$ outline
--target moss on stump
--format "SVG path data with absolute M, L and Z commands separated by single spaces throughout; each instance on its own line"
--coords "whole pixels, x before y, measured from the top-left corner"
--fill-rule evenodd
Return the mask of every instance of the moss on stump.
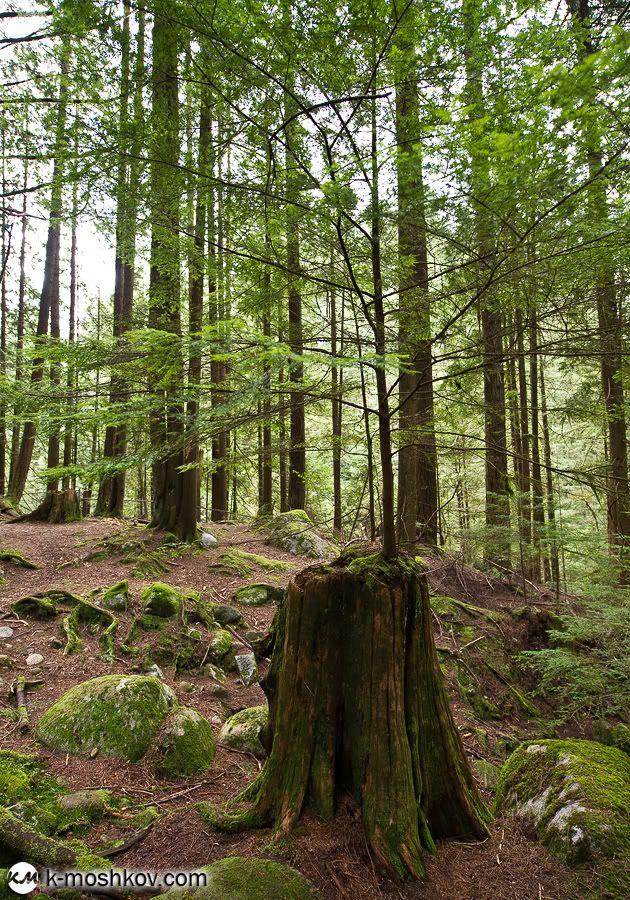
M 423 875 L 422 848 L 434 849 L 434 838 L 452 836 L 485 837 L 488 815 L 478 795 L 450 709 L 434 643 L 426 576 L 414 561 L 404 558 L 389 560 L 379 554 L 361 557 L 354 553 L 331 564 L 305 569 L 290 585 L 275 622 L 277 636 L 271 665 L 262 686 L 269 701 L 269 724 L 261 738 L 270 755 L 262 772 L 225 815 L 215 815 L 216 824 L 230 829 L 273 824 L 280 835 L 289 832 L 306 808 L 325 818 L 334 814 L 337 797 L 350 794 L 358 804 L 374 860 L 394 878 Z

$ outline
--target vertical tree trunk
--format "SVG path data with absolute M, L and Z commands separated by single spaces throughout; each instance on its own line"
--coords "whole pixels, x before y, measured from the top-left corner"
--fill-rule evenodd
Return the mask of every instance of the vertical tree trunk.
M 413 34 L 409 34 L 409 26 L 415 21 L 409 12 L 397 33 L 396 96 L 397 186 L 398 194 L 399 310 L 400 351 L 407 361 L 399 376 L 399 412 L 398 535 L 402 544 L 413 545 L 416 540 L 417 522 L 420 526 L 420 539 L 430 544 L 437 544 L 438 516 L 435 433 L 434 428 L 430 307 L 427 246 L 424 204 L 424 186 L 418 92 L 418 70 Z
M 6 287 L 11 245 L 11 233 L 8 227 L 6 211 L 6 207 L 3 205 L 0 223 L 1 236 L 0 259 L 0 379 L 5 380 L 7 373 L 7 361 L 6 357 L 7 345 L 7 315 L 8 311 Z M 0 499 L 4 498 L 6 487 L 6 463 L 7 453 L 6 430 L 6 419 L 7 407 L 4 393 L 0 398 Z M 6 196 L 6 182 L 5 161 L 6 157 L 5 132 L 3 127 L 1 152 L 2 156 L 2 195 Z
M 595 281 L 593 287 L 597 310 L 600 351 L 600 369 L 609 443 L 608 518 L 611 553 L 618 559 L 620 582 L 630 584 L 630 484 L 628 476 L 628 445 L 622 373 L 623 345 L 623 326 L 620 318 L 615 281 L 614 255 L 605 254 L 594 259 Z M 582 78 L 583 100 L 590 105 L 589 115 L 582 118 L 590 180 L 587 195 L 588 208 L 591 222 L 604 230 L 608 227 L 609 215 L 605 173 L 601 172 L 603 159 L 598 113 L 597 86 L 588 78 Z M 580 28 L 576 36 L 580 56 L 584 59 L 595 51 L 591 22 L 592 13 L 589 0 L 568 0 L 568 5 Z
M 149 298 L 149 327 L 174 336 L 169 345 L 169 376 L 165 376 L 163 390 L 155 396 L 150 425 L 152 443 L 158 456 L 152 470 L 152 527 L 172 532 L 183 540 L 192 540 L 196 535 L 190 532 L 190 505 L 195 506 L 195 500 L 180 469 L 184 463 L 183 441 L 184 429 L 181 393 L 184 373 L 181 348 L 179 212 L 182 187 L 179 165 L 180 134 L 179 129 L 178 68 L 177 28 L 171 17 L 172 10 L 166 0 L 156 0 L 153 28 L 151 210 L 152 229 Z
M 28 153 L 29 147 L 28 134 L 26 131 L 24 141 L 24 151 L 25 157 L 23 173 L 23 186 L 21 236 L 19 265 L 18 301 L 16 334 L 15 384 L 19 385 L 23 377 L 23 358 L 25 314 L 26 276 L 26 252 L 28 225 L 27 207 L 28 167 Z M 13 483 L 19 454 L 20 432 L 20 424 L 16 421 L 13 426 L 11 444 L 11 459 L 9 475 L 9 483 Z M 14 409 L 14 416 L 17 420 L 19 411 L 17 405 Z
M 51 311 L 58 308 L 59 288 L 59 263 L 62 205 L 66 142 L 66 123 L 70 50 L 70 35 L 64 35 L 60 55 L 60 80 L 53 153 L 54 158 L 47 239 L 45 253 L 43 283 L 40 297 L 36 337 L 43 337 L 48 334 Z M 36 423 L 33 416 L 25 422 L 12 478 L 9 483 L 8 496 L 17 504 L 22 498 L 31 463 L 36 433 Z M 30 383 L 35 386 L 42 381 L 44 373 L 44 362 L 40 357 L 33 360 Z
M 288 342 L 292 356 L 289 368 L 290 396 L 290 423 L 288 505 L 289 509 L 304 509 L 306 501 L 306 489 L 305 420 L 303 387 L 303 365 L 302 300 L 300 286 L 300 245 L 298 204 L 300 196 L 299 182 L 300 178 L 297 160 L 299 152 L 297 125 L 294 121 L 285 128 L 286 140 L 286 252 L 288 287 Z M 285 105 L 285 119 L 289 120 L 297 111 L 294 102 L 288 96 Z
M 331 285 L 330 295 L 331 352 L 333 359 L 331 368 L 332 396 L 332 445 L 333 467 L 333 528 L 337 536 L 341 536 L 343 524 L 342 519 L 341 469 L 342 429 L 342 411 L 343 369 L 338 367 L 336 363 L 338 348 L 337 340 L 338 330 L 336 291 L 335 287 Z M 343 295 L 342 297 L 341 326 L 341 344 L 340 351 L 343 355 Z
M 263 388 L 264 394 L 261 409 L 262 414 L 261 435 L 261 456 L 260 491 L 258 515 L 262 517 L 273 515 L 273 465 L 271 415 L 271 366 L 265 361 L 263 375 Z M 263 337 L 270 342 L 271 338 L 271 311 L 272 307 L 271 284 L 271 270 L 269 265 L 265 265 L 262 275 L 262 302 L 263 308 L 262 319 Z M 271 239 L 267 217 L 265 215 L 265 249 L 267 257 L 271 257 Z
M 533 541 L 532 576 L 537 582 L 541 577 L 541 545 L 545 524 L 544 502 L 540 446 L 539 400 L 538 389 L 539 378 L 538 373 L 538 327 L 536 311 L 532 305 L 529 315 L 529 348 L 530 352 L 529 373 L 531 404 L 532 460 L 532 489 Z
M 71 351 L 75 341 L 75 334 L 77 299 L 77 235 L 78 213 L 78 179 L 74 177 L 72 189 L 71 223 L 70 274 L 69 319 L 68 343 Z M 76 377 L 73 365 L 71 361 L 67 367 L 66 387 L 67 393 L 66 407 L 69 414 L 69 418 L 64 425 L 63 466 L 69 467 L 73 461 L 73 453 L 75 438 L 74 414 L 76 407 L 75 383 Z M 78 111 L 75 115 L 74 132 L 74 161 L 78 160 Z M 64 475 L 62 485 L 64 491 L 69 490 L 71 482 L 69 475 Z
M 545 559 L 545 574 L 546 580 L 553 580 L 558 596 L 560 591 L 560 571 L 557 536 L 556 531 L 552 460 L 550 431 L 547 408 L 544 369 L 541 360 L 540 371 L 540 388 L 544 459 L 546 474 L 546 505 L 548 528 L 547 538 L 549 547 L 549 562 Z
M 532 578 L 531 561 L 532 528 L 531 505 L 530 447 L 529 424 L 529 410 L 524 342 L 524 324 L 522 312 L 518 307 L 515 313 L 515 336 L 517 352 L 518 370 L 519 418 L 521 465 L 521 481 L 519 487 L 521 514 L 520 528 L 522 541 L 523 575 L 527 578 Z
M 494 258 L 493 226 L 486 203 L 491 184 L 488 159 L 477 151 L 474 142 L 471 157 L 470 176 L 480 269 L 481 309 L 481 336 L 483 363 L 484 400 L 485 478 L 485 513 L 487 532 L 486 557 L 504 566 L 509 566 L 510 549 L 509 526 L 510 521 L 503 360 L 502 316 L 496 297 L 491 289 Z M 479 25 L 482 11 L 473 0 L 464 0 L 462 9 L 464 23 L 466 84 L 469 108 L 470 128 L 475 140 L 479 121 L 485 117 Z

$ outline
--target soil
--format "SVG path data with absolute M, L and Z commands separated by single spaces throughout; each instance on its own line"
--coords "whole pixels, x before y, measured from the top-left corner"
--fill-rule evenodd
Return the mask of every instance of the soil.
M 14 722 L 0 720 L 0 748 L 38 754 L 72 789 L 105 787 L 138 803 L 157 806 L 161 815 L 146 838 L 114 858 L 117 865 L 139 869 L 191 869 L 227 855 L 261 855 L 287 861 L 311 880 L 325 898 L 414 898 L 428 900 L 556 900 L 578 896 L 572 875 L 515 820 L 496 820 L 489 838 L 482 843 L 442 842 L 433 858 L 427 858 L 427 879 L 420 883 L 395 884 L 376 872 L 351 798 L 341 802 L 333 820 L 305 817 L 290 838 L 276 843 L 268 829 L 228 835 L 212 831 L 191 806 L 202 799 L 221 804 L 249 783 L 261 764 L 253 757 L 219 746 L 213 766 L 205 777 L 158 782 L 146 764 L 128 765 L 109 757 L 70 756 L 38 745 L 30 734 L 21 735 Z M 60 587 L 77 595 L 128 578 L 132 601 L 128 612 L 120 614 L 119 634 L 124 635 L 137 613 L 142 586 L 156 580 L 199 592 L 208 600 L 231 603 L 238 586 L 263 581 L 286 585 L 293 574 L 312 562 L 264 545 L 261 536 L 241 524 L 208 525 L 220 547 L 167 560 L 168 572 L 155 578 L 137 578 L 120 554 L 104 559 L 86 559 L 102 540 L 124 528 L 132 538 L 148 534 L 145 529 L 115 520 L 86 520 L 71 524 L 7 523 L 0 526 L 0 546 L 20 549 L 39 568 L 26 570 L 11 563 L 0 563 L 0 624 L 14 628 L 12 639 L 0 641 L 0 652 L 14 659 L 15 667 L 0 670 L 0 706 L 12 706 L 10 687 L 17 674 L 29 675 L 25 661 L 30 652 L 42 653 L 41 684 L 27 693 L 31 727 L 47 707 L 70 686 L 99 674 L 133 672 L 131 661 L 122 655 L 109 664 L 101 659 L 98 638 L 83 627 L 81 653 L 67 656 L 49 643 L 60 636 L 59 616 L 49 621 L 16 620 L 9 603 L 25 595 Z M 428 557 L 431 590 L 485 609 L 488 615 L 472 614 L 476 633 L 472 645 L 449 621 L 436 615 L 436 641 L 445 656 L 472 660 L 482 652 L 479 645 L 500 633 L 508 654 L 538 640 L 527 620 L 506 615 L 506 611 L 529 604 L 542 609 L 554 609 L 555 597 L 543 588 L 519 584 L 498 580 L 445 557 Z M 542 735 L 540 722 L 515 707 L 500 719 L 479 721 L 453 678 L 450 687 L 455 718 L 471 761 L 484 760 L 501 765 L 496 742 Z M 220 701 L 210 693 L 211 680 L 197 671 L 178 676 L 166 668 L 165 678 L 182 702 L 206 716 L 217 733 L 227 714 L 266 701 L 259 686 L 244 687 L 233 674 L 227 680 L 228 697 Z M 222 550 L 235 547 L 290 564 L 291 571 L 268 573 L 258 569 L 245 579 L 222 575 L 208 568 Z M 248 628 L 265 631 L 271 623 L 275 607 L 242 607 Z M 84 838 L 96 850 L 117 835 L 117 826 L 107 819 Z M 505 708 L 506 686 L 489 674 L 479 687 L 490 700 Z M 492 793 L 479 783 L 486 801 L 492 803 Z

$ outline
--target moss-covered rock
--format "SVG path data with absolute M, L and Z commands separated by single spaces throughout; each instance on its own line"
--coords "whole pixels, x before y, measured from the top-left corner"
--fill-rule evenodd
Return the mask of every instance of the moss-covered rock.
M 169 687 L 153 676 L 106 675 L 74 686 L 53 704 L 40 719 L 36 733 L 39 740 L 52 747 L 74 753 L 80 753 L 98 750 L 108 755 L 124 758 L 130 762 L 137 762 L 150 747 L 176 701 L 175 695 Z
M 284 589 L 273 585 L 261 583 L 244 586 L 238 589 L 234 595 L 234 600 L 241 604 L 249 606 L 259 606 L 275 602 L 281 602 L 284 595 Z
M 224 629 L 218 628 L 211 633 L 207 656 L 207 660 L 213 663 L 221 663 L 234 650 L 234 640 L 230 632 Z
M 211 765 L 216 751 L 216 743 L 210 725 L 204 717 L 193 709 L 180 707 L 169 716 L 160 733 L 153 762 L 156 773 L 162 777 L 172 777 L 187 776 L 205 773 Z
M 128 580 L 125 579 L 107 588 L 103 594 L 101 601 L 101 605 L 106 609 L 116 611 L 127 611 L 129 600 L 129 589 Z
M 143 608 L 146 614 L 162 618 L 169 618 L 177 616 L 180 612 L 183 600 L 182 594 L 178 589 L 160 582 L 156 582 L 146 586 L 143 590 L 141 597 Z
M 269 521 L 266 526 L 267 532 L 266 543 L 293 555 L 302 556 L 314 559 L 320 559 L 335 553 L 337 549 L 332 542 L 327 540 L 317 533 L 314 524 L 305 511 L 301 510 L 292 510 L 280 514 Z
M 498 813 L 510 813 L 532 820 L 541 841 L 568 865 L 578 866 L 612 858 L 630 860 L 630 757 L 621 751 L 595 742 L 581 740 L 539 740 L 522 744 L 510 757 L 501 771 L 495 805 Z
M 234 627 L 239 627 L 243 625 L 244 621 L 240 612 L 234 607 L 228 604 L 216 604 L 213 609 L 214 620 L 221 625 L 230 625 Z
M 194 889 L 172 889 L 163 896 L 169 900 L 182 900 L 187 897 L 194 897 L 198 900 L 315 900 L 317 894 L 313 887 L 300 873 L 289 867 L 276 861 L 246 857 L 226 857 L 200 870 L 207 877 L 205 886 Z
M 266 753 L 260 742 L 259 735 L 262 729 L 267 725 L 268 717 L 268 708 L 265 704 L 257 707 L 252 707 L 241 710 L 225 721 L 219 736 L 219 742 L 230 748 L 250 753 L 259 758 L 264 758 Z

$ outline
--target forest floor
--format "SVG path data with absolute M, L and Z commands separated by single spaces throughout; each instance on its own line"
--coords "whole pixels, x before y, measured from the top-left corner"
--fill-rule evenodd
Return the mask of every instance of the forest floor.
M 255 855 L 279 859 L 297 868 L 319 888 L 324 898 L 416 898 L 422 900 L 555 900 L 580 896 L 584 884 L 543 848 L 523 824 L 509 818 L 494 821 L 490 837 L 483 843 L 442 841 L 435 856 L 427 859 L 427 881 L 397 885 L 377 873 L 366 846 L 360 822 L 350 804 L 329 821 L 306 817 L 290 838 L 274 845 L 269 829 L 231 835 L 214 832 L 200 818 L 192 804 L 204 799 L 218 805 L 250 782 L 260 765 L 254 757 L 220 747 L 208 776 L 169 782 L 158 781 L 146 764 L 128 765 L 109 757 L 70 756 L 38 745 L 30 733 L 22 735 L 13 721 L 0 721 L 0 748 L 36 754 L 73 789 L 105 787 L 137 804 L 155 804 L 161 813 L 149 835 L 114 860 L 117 865 L 138 869 L 192 869 L 227 855 Z M 166 573 L 153 577 L 135 577 L 120 555 L 88 560 L 100 541 L 118 533 L 122 523 L 111 520 L 89 520 L 61 526 L 9 522 L 0 527 L 0 546 L 19 549 L 38 566 L 33 570 L 2 563 L 0 590 L 0 624 L 14 628 L 12 638 L 0 642 L 0 651 L 15 660 L 15 667 L 0 670 L 0 707 L 13 705 L 8 691 L 17 674 L 25 674 L 27 654 L 41 652 L 43 684 L 28 694 L 30 725 L 70 686 L 97 675 L 135 671 L 131 659 L 121 656 L 108 663 L 100 659 L 98 638 L 83 628 L 81 653 L 66 656 L 50 642 L 59 636 L 59 619 L 16 621 L 9 604 L 22 596 L 56 588 L 78 594 L 128 578 L 132 603 L 120 617 L 119 633 L 124 635 L 138 611 L 141 588 L 154 580 L 197 591 L 209 600 L 235 604 L 233 593 L 241 585 L 272 580 L 261 570 L 242 578 L 218 574 L 208 568 L 216 552 L 236 548 L 290 564 L 290 570 L 273 574 L 273 582 L 284 584 L 310 561 L 264 545 L 262 536 L 241 525 L 223 524 L 211 527 L 221 546 L 165 561 Z M 514 683 L 509 672 L 512 653 L 544 643 L 544 622 L 556 599 L 545 589 L 531 586 L 525 598 L 521 587 L 486 575 L 449 558 L 433 556 L 426 559 L 434 602 L 435 637 L 449 682 L 454 715 L 482 793 L 490 805 L 497 771 L 510 749 L 524 738 L 550 736 L 544 719 L 553 719 L 553 708 L 534 705 L 524 696 L 528 686 Z M 229 713 L 265 702 L 259 685 L 244 687 L 233 673 L 227 679 L 228 698 L 221 702 L 209 692 L 210 679 L 196 670 L 178 675 L 165 668 L 165 679 L 183 702 L 206 716 L 216 731 Z M 240 608 L 249 627 L 265 631 L 274 616 L 274 606 Z M 84 839 L 95 848 L 116 837 L 114 824 L 106 820 Z M 125 533 L 139 533 L 141 529 L 126 522 Z

